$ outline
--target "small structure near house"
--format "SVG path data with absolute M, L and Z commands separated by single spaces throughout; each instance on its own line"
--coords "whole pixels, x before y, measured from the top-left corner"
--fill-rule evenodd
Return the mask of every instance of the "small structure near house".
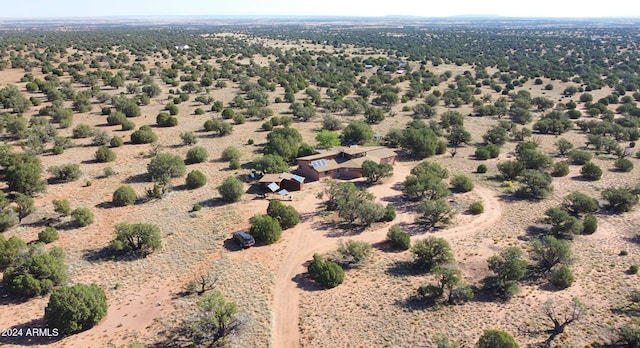
M 190 46 L 185 44 L 186 45 L 179 45 L 175 46 L 175 49 L 178 50 L 186 50 L 190 48 Z
M 275 173 L 273 174 L 266 174 L 261 177 L 258 182 L 263 190 L 270 192 L 278 192 L 283 190 L 287 192 L 292 191 L 299 191 L 303 188 L 305 179 L 304 177 L 290 173 Z
M 364 161 L 371 160 L 379 164 L 386 163 L 393 165 L 397 156 L 396 152 L 389 148 L 384 146 L 357 146 L 332 148 L 316 154 L 297 158 L 298 168 L 296 172 L 313 181 L 320 180 L 326 177 L 347 179 L 362 178 L 362 165 Z

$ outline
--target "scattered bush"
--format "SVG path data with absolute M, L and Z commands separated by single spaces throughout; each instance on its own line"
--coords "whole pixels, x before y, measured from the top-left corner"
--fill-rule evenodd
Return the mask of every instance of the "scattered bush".
M 487 166 L 485 164 L 481 164 L 476 168 L 476 172 L 482 174 L 487 172 L 488 170 Z
M 86 138 L 91 137 L 93 133 L 92 128 L 88 125 L 84 124 L 80 124 L 73 129 L 72 132 L 74 138 Z
M 186 186 L 190 189 L 195 189 L 203 186 L 206 184 L 207 180 L 206 176 L 201 172 L 197 170 L 192 170 L 194 171 L 189 172 L 186 178 Z
M 180 137 L 183 142 L 183 144 L 188 145 L 192 145 L 197 143 L 197 137 L 194 132 L 181 132 L 180 135 Z
M 342 239 L 339 243 L 339 247 L 337 251 L 341 256 L 341 263 L 351 265 L 359 265 L 366 262 L 369 258 L 371 254 L 372 248 L 371 244 L 363 241 L 350 240 L 345 243 Z
M 634 169 L 632 168 L 634 167 L 633 162 L 626 158 L 618 158 L 614 163 L 615 168 L 620 171 L 625 172 L 629 172 Z
M 208 157 L 208 152 L 204 147 L 200 146 L 195 146 L 191 148 L 187 151 L 186 158 L 186 163 L 189 164 L 199 163 L 207 161 Z
M 387 239 L 391 245 L 395 249 L 404 250 L 408 250 L 410 247 L 410 235 L 402 229 L 400 225 L 396 224 L 389 228 L 387 235 Z
M 93 223 L 94 221 L 94 215 L 90 209 L 88 208 L 77 208 L 71 212 L 71 216 L 73 221 L 77 226 L 84 227 L 89 225 Z
M 96 285 L 75 284 L 75 285 L 60 288 L 55 290 L 51 295 L 45 311 L 44 317 L 49 327 L 57 328 L 63 335 L 71 334 L 83 331 L 89 329 L 97 324 L 106 316 L 108 307 L 107 299 L 103 289 Z
M 384 209 L 384 212 L 381 221 L 388 222 L 393 221 L 396 217 L 396 211 L 395 207 L 391 204 L 387 204 Z
M 139 129 L 135 131 L 131 134 L 131 142 L 134 144 L 148 144 L 156 142 L 158 139 L 157 135 L 149 128 L 143 128 L 144 126 Z M 123 125 L 124 127 L 124 122 Z
M 53 227 L 49 226 L 43 230 L 38 233 L 38 239 L 39 241 L 47 244 L 55 241 L 59 239 L 58 231 Z
M 232 159 L 229 163 L 229 169 L 234 170 L 239 169 L 241 166 L 241 164 L 239 160 L 237 159 Z
M 74 181 L 79 179 L 82 174 L 78 164 L 63 164 L 65 165 L 55 166 L 50 167 L 46 170 L 54 176 L 54 180 L 58 182 L 69 182 Z
M 126 131 L 133 130 L 136 126 L 134 122 L 129 120 L 123 120 L 121 123 L 121 129 L 122 131 Z M 149 141 L 152 142 L 154 141 Z M 139 134 L 138 136 L 140 136 Z
M 145 255 L 151 253 L 161 247 L 161 233 L 159 227 L 153 224 L 137 223 L 133 224 L 121 223 L 115 226 L 116 237 L 111 241 L 110 245 L 113 250 L 126 253 L 133 252 Z
M 99 147 L 95 154 L 95 157 L 96 161 L 101 162 L 110 162 L 115 160 L 116 156 L 115 152 L 107 147 L 106 146 L 103 146 Z
M 249 233 L 255 238 L 256 243 L 270 244 L 274 243 L 280 239 L 282 233 L 282 229 L 277 219 L 265 214 L 261 214 L 253 216 L 250 220 L 251 225 Z
M 222 153 L 221 158 L 223 161 L 230 161 L 234 159 L 239 160 L 241 156 L 240 150 L 234 146 L 229 146 L 224 149 Z
M 129 186 L 121 186 L 112 194 L 112 204 L 119 207 L 131 205 L 135 204 L 137 199 L 137 195 L 133 188 Z
M 595 181 L 599 180 L 602 176 L 603 172 L 601 168 L 593 163 L 589 162 L 583 166 L 581 170 L 581 175 L 586 179 L 591 181 Z
M 234 177 L 227 177 L 223 182 L 218 188 L 218 190 L 223 200 L 230 202 L 235 202 L 239 200 L 242 196 L 244 192 L 244 186 L 242 182 L 238 178 Z
M 510 334 L 504 331 L 498 330 L 485 330 L 478 342 L 476 346 L 478 348 L 519 348 L 519 346 L 514 339 Z
M 560 265 L 552 270 L 551 275 L 551 283 L 556 286 L 562 289 L 566 289 L 572 285 L 574 281 L 574 277 L 572 272 L 570 268 L 566 265 Z
M 158 126 L 165 127 L 171 127 L 175 126 L 179 123 L 178 122 L 177 118 L 168 114 L 163 112 L 163 113 L 158 114 L 156 118 L 156 123 Z
M 562 161 L 554 163 L 552 171 L 552 175 L 556 177 L 563 177 L 569 174 L 570 170 L 568 163 L 564 161 Z
M 630 274 L 638 274 L 640 267 L 640 265 L 636 264 L 634 264 L 630 266 L 628 272 Z
M 297 225 L 300 221 L 300 215 L 293 206 L 289 206 L 284 204 L 278 200 L 273 200 L 269 202 L 267 210 L 267 214 L 272 217 L 276 219 L 279 223 L 282 229 L 288 229 Z
M 568 158 L 570 163 L 576 165 L 584 165 L 589 162 L 590 162 L 592 158 L 592 154 L 589 152 L 581 150 L 573 150 L 568 153 Z
M 434 267 L 446 264 L 453 261 L 453 253 L 449 244 L 445 239 L 429 236 L 414 243 L 413 247 L 411 249 L 412 253 L 414 254 L 416 265 L 423 270 L 429 272 Z
M 329 261 L 323 261 L 322 257 L 318 254 L 313 254 L 313 261 L 309 264 L 308 269 L 309 276 L 321 285 L 327 288 L 333 288 L 341 284 L 344 280 L 344 270 L 336 263 Z
M 469 209 L 470 213 L 474 215 L 478 215 L 483 213 L 484 211 L 484 207 L 482 202 L 480 201 L 475 201 L 470 204 Z
M 594 215 L 588 214 L 584 216 L 583 223 L 583 229 L 582 233 L 585 234 L 592 234 L 597 231 L 598 224 L 597 219 Z
M 638 202 L 638 193 L 631 189 L 622 187 L 611 187 L 613 188 L 608 188 L 602 191 L 601 195 L 603 199 L 607 201 L 604 208 L 615 213 L 621 213 L 630 211 Z
M 463 175 L 459 175 L 452 178 L 451 183 L 456 190 L 460 192 L 468 192 L 473 190 L 474 186 L 473 182 L 467 177 Z
M 184 176 L 186 172 L 186 167 L 183 160 L 180 156 L 167 153 L 159 153 L 147 164 L 147 170 L 148 174 L 153 181 L 163 181 L 169 178 L 176 178 Z
M 122 138 L 117 136 L 115 136 L 111 138 L 110 142 L 110 146 L 113 147 L 119 147 L 123 146 L 124 142 Z

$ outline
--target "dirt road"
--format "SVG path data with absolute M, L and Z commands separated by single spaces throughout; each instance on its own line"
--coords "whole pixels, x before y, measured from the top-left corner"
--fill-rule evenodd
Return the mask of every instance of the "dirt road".
M 301 291 L 295 278 L 306 271 L 304 263 L 312 258 L 313 253 L 324 253 L 335 249 L 339 238 L 326 236 L 325 231 L 321 231 L 312 227 L 316 220 L 315 216 L 297 225 L 285 241 L 286 256 L 282 261 L 276 280 L 274 293 L 273 316 L 272 346 L 279 348 L 300 347 L 299 318 L 299 300 Z M 494 192 L 487 188 L 476 185 L 474 191 L 481 199 L 485 208 L 485 212 L 464 225 L 437 232 L 438 237 L 445 237 L 450 240 L 465 236 L 489 226 L 497 221 L 502 213 L 500 204 Z M 397 183 L 402 182 L 411 169 L 398 162 L 394 168 L 394 176 L 384 184 L 374 186 L 369 190 L 380 200 L 400 195 L 401 192 L 393 188 Z M 388 226 L 349 237 L 351 239 L 373 243 L 383 241 L 386 237 Z M 309 194 L 304 200 L 295 204 L 296 209 L 302 214 L 314 212 L 320 200 Z M 408 212 L 399 212 L 393 223 L 410 223 L 414 221 L 415 216 Z M 414 241 L 425 236 L 413 236 Z M 399 199 L 393 202 L 401 202 Z

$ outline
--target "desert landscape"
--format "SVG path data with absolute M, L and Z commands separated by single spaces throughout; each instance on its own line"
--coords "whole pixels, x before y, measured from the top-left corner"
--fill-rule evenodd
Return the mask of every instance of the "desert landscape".
M 408 21 L 336 22 L 327 21 L 293 23 L 141 25 L 21 25 L 0 27 L 1 185 L 0 208 L 0 343 L 7 347 L 185 347 L 190 346 L 287 347 L 487 347 L 488 330 L 520 347 L 637 347 L 640 341 L 638 268 L 640 264 L 639 198 L 640 79 L 638 22 L 484 21 Z M 318 176 L 279 196 L 259 181 L 263 175 L 306 171 Z M 247 230 L 257 244 L 244 249 L 231 234 Z M 390 160 L 368 155 L 372 151 L 391 151 Z M 310 169 L 297 166 L 306 156 L 316 160 Z M 317 169 L 335 162 L 333 169 Z M 27 336 L 34 327 L 43 331 Z

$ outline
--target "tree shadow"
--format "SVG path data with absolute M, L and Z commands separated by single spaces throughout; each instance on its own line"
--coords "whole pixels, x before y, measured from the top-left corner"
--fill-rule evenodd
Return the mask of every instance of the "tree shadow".
M 406 251 L 407 250 L 396 249 L 398 248 L 393 248 L 390 242 L 386 240 L 382 241 L 380 241 L 372 244 L 372 247 L 383 252 L 388 253 L 393 253 L 398 254 Z
M 310 278 L 307 273 L 300 273 L 291 278 L 292 281 L 296 283 L 297 288 L 301 289 L 308 292 L 312 292 L 321 291 L 325 289 Z M 307 267 L 309 262 L 305 262 L 305 267 Z
M 385 271 L 385 273 L 391 276 L 398 277 L 412 276 L 423 275 L 428 273 L 416 266 L 414 262 L 402 260 L 398 260 L 391 264 Z
M 134 261 L 145 258 L 150 254 L 136 252 L 122 253 L 114 251 L 110 246 L 106 246 L 101 248 L 95 249 L 85 249 L 82 256 L 86 261 L 93 263 L 104 262 L 108 261 L 121 262 L 129 262 Z
M 434 299 L 423 299 L 416 295 L 411 295 L 407 297 L 402 299 L 398 299 L 394 301 L 394 305 L 401 307 L 411 312 L 414 311 L 437 310 L 440 307 Z
M 21 334 L 22 335 L 9 337 L 10 336 L 4 335 L 0 336 L 0 343 L 5 344 L 11 344 L 19 346 L 40 346 L 55 343 L 66 337 L 58 332 L 56 328 L 48 328 L 44 318 L 38 318 L 12 326 L 11 329 L 20 330 Z M 36 331 L 34 334 L 34 328 Z M 7 331 L 8 334 L 11 331 Z
M 203 207 L 218 207 L 223 206 L 230 203 L 219 197 L 215 198 L 213 198 L 205 200 L 198 202 L 199 205 Z
M 136 174 L 128 177 L 123 180 L 123 183 L 131 184 L 138 183 L 150 182 L 148 173 L 143 173 L 141 174 Z
M 97 204 L 93 206 L 100 209 L 107 209 L 116 207 L 112 202 L 106 201 L 105 202 L 97 203 Z
M 530 237 L 541 237 L 545 235 L 550 234 L 549 233 L 548 229 L 538 225 L 531 225 L 526 228 L 526 235 Z
M 2 285 L 2 283 L 0 283 L 0 306 L 4 305 L 25 303 L 31 299 L 30 297 L 21 296 L 12 294 L 7 291 Z
M 89 159 L 81 161 L 81 164 L 94 164 L 101 163 L 95 159 Z
M 366 226 L 356 225 L 350 224 L 346 222 L 338 223 L 340 222 L 332 222 L 327 225 L 332 227 L 318 228 L 321 230 L 326 230 L 325 237 L 334 238 L 339 238 L 346 237 L 355 236 L 360 234 L 366 230 Z M 316 222 L 311 225 L 315 228 Z M 323 226 L 321 221 L 319 226 Z

